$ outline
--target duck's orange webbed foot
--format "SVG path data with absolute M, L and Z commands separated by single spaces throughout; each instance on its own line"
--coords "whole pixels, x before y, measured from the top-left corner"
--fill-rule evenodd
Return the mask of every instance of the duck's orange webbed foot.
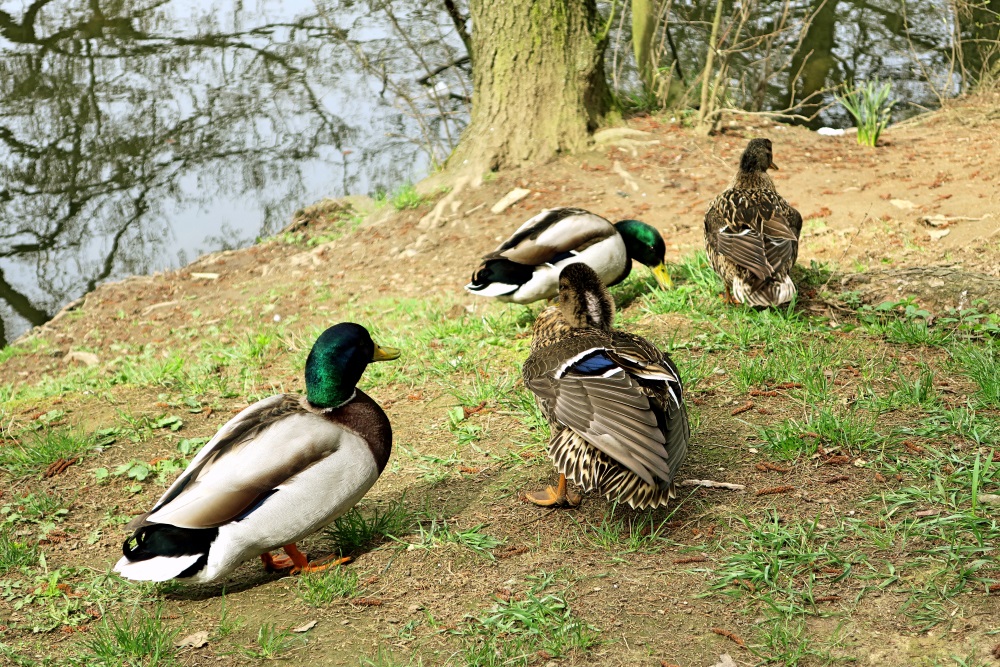
M 348 563 L 353 559 L 350 557 L 338 557 L 331 555 L 306 564 L 301 567 L 296 567 L 292 569 L 292 574 L 315 572 L 321 571 Z
M 264 568 L 268 572 L 275 572 L 293 567 L 294 563 L 290 557 L 282 555 L 274 556 L 268 552 L 260 555 Z
M 350 557 L 337 558 L 329 556 L 310 563 L 305 555 L 292 543 L 282 547 L 288 556 L 273 556 L 269 553 L 261 554 L 261 558 L 267 571 L 271 572 L 291 568 L 291 574 L 298 574 L 302 572 L 313 572 L 320 571 L 346 563 L 351 561 Z
M 526 494 L 525 498 L 527 501 L 540 506 L 561 506 L 576 507 L 582 502 L 582 496 L 568 489 L 565 474 L 560 474 L 558 485 L 554 488 L 550 486 L 544 491 Z
M 724 304 L 731 305 L 739 305 L 741 302 L 734 298 L 727 287 L 721 295 L 720 293 L 720 297 Z

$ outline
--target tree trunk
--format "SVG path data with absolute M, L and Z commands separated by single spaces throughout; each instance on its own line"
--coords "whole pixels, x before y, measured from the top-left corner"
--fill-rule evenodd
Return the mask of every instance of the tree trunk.
M 632 0 L 631 4 L 632 16 L 632 40 L 634 53 L 641 80 L 646 91 L 651 96 L 656 93 L 656 87 L 658 75 L 656 64 L 653 60 L 652 47 L 657 25 L 658 11 L 658 2 L 654 0 Z
M 604 58 L 607 36 L 593 0 L 469 0 L 472 23 L 473 99 L 470 123 L 448 162 L 448 169 L 481 172 L 544 162 L 559 154 L 585 149 L 593 132 L 611 108 L 611 94 L 605 77 Z

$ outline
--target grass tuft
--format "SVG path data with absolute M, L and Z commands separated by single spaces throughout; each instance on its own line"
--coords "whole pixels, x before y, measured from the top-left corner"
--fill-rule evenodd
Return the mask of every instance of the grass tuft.
M 22 478 L 41 474 L 46 468 L 60 459 L 72 459 L 81 456 L 94 446 L 93 438 L 65 429 L 54 429 L 28 433 L 19 441 L 0 447 L 0 468 L 5 470 L 15 477 Z
M 985 345 L 965 345 L 957 347 L 952 350 L 954 357 L 959 364 L 963 373 L 979 386 L 978 395 L 985 404 L 995 408 L 1000 408 L 1000 354 L 997 350 L 997 345 L 993 340 L 989 340 Z
M 881 134 L 890 122 L 892 108 L 895 104 L 895 100 L 890 100 L 892 86 L 891 82 L 881 83 L 876 79 L 860 85 L 836 98 L 854 118 L 857 126 L 857 144 L 867 146 L 874 147 Z
M 260 627 L 256 639 L 256 647 L 245 647 L 241 649 L 242 653 L 250 658 L 260 660 L 272 660 L 277 659 L 296 646 L 304 643 L 304 639 L 296 636 L 288 629 L 277 629 L 276 624 L 265 624 Z
M 310 605 L 316 607 L 327 605 L 334 601 L 354 597 L 359 590 L 358 575 L 354 569 L 338 566 L 317 572 L 303 574 L 298 581 L 298 597 Z
M 465 664 L 486 667 L 530 666 L 541 655 L 548 655 L 547 659 L 563 657 L 575 652 L 585 652 L 598 642 L 598 631 L 573 615 L 564 595 L 530 590 L 522 596 L 512 596 L 507 600 L 501 600 L 485 614 L 470 622 L 463 632 L 465 646 L 463 652 Z
M 0 575 L 4 575 L 13 570 L 35 566 L 38 562 L 39 556 L 38 550 L 33 544 L 17 541 L 10 536 L 6 528 L 0 534 Z
M 158 607 L 151 613 L 139 607 L 134 607 L 126 614 L 105 614 L 99 623 L 93 626 L 86 639 L 81 642 L 81 655 L 84 664 L 105 667 L 157 667 L 177 664 L 174 640 L 179 630 L 166 627 L 162 617 L 162 608 Z
M 402 500 L 392 502 L 383 510 L 375 509 L 367 516 L 357 507 L 352 508 L 349 512 L 340 517 L 325 529 L 325 534 L 336 542 L 338 549 L 342 555 L 354 554 L 384 541 L 398 539 L 410 533 L 416 522 L 414 515 L 405 506 Z

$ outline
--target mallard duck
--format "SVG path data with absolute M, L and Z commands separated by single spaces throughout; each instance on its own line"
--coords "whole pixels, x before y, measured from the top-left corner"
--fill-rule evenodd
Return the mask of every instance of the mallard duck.
M 535 320 L 530 354 L 523 367 L 524 383 L 535 395 L 553 430 L 547 453 L 560 473 L 557 487 L 526 495 L 528 500 L 539 505 L 578 505 L 581 497 L 567 488 L 567 477 L 587 492 L 596 490 L 613 500 L 641 509 L 664 505 L 675 496 L 673 478 L 686 454 L 690 434 L 679 373 L 669 357 L 644 338 L 611 328 L 615 305 L 597 273 L 584 264 L 570 264 L 559 273 L 559 305 L 548 308 Z
M 525 304 L 554 297 L 558 290 L 558 278 L 561 268 L 572 263 L 584 263 L 594 269 L 606 284 L 613 285 L 625 279 L 630 273 L 633 259 L 650 267 L 661 288 L 670 289 L 671 281 L 664 263 L 665 245 L 661 235 L 654 227 L 637 220 L 623 220 L 613 225 L 602 217 L 579 208 L 555 208 L 545 210 L 527 221 L 494 251 L 485 256 L 465 289 L 472 293 L 514 303 Z
M 777 169 L 773 162 L 771 140 L 757 137 L 749 142 L 741 157 L 739 169 L 732 185 L 711 202 L 705 216 L 705 227 L 707 254 L 713 267 L 725 284 L 725 300 L 730 303 L 742 303 L 752 306 L 772 306 L 790 301 L 797 291 L 789 273 L 797 258 L 798 241 L 802 225 L 801 215 L 778 194 L 772 180 L 766 173 L 767 169 Z
M 376 482 L 391 454 L 391 424 L 378 404 L 355 386 L 369 362 L 398 358 L 398 350 L 376 346 L 365 327 L 352 323 L 339 323 L 323 332 L 312 347 L 305 366 L 306 395 L 278 394 L 253 404 L 228 421 L 201 450 L 150 511 L 133 520 L 134 533 L 123 544 L 123 555 L 114 569 L 128 579 L 158 581 L 177 579 L 198 584 L 218 580 L 244 561 L 259 556 L 269 570 L 292 566 L 294 572 L 323 569 L 335 563 L 310 563 L 294 544 L 350 510 Z M 282 546 L 287 556 L 272 557 L 269 552 Z

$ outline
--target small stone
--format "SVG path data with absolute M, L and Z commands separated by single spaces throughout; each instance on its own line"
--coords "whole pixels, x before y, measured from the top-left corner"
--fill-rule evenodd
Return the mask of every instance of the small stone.
M 889 203 L 897 208 L 904 210 L 912 210 L 916 208 L 916 204 L 908 200 L 896 199 L 891 199 Z
M 75 361 L 82 363 L 89 367 L 95 366 L 99 364 L 99 359 L 97 355 L 89 352 L 79 351 L 69 351 L 62 359 L 63 362 L 68 364 Z
M 928 230 L 927 233 L 931 240 L 936 241 L 946 236 L 950 233 L 950 229 L 940 229 L 936 230 Z
M 200 648 L 208 644 L 209 631 L 199 631 L 185 637 L 175 642 L 175 646 L 179 648 Z
M 1000 504 L 1000 495 L 994 494 L 978 494 L 978 498 L 979 502 L 986 504 L 992 505 L 996 505 Z

